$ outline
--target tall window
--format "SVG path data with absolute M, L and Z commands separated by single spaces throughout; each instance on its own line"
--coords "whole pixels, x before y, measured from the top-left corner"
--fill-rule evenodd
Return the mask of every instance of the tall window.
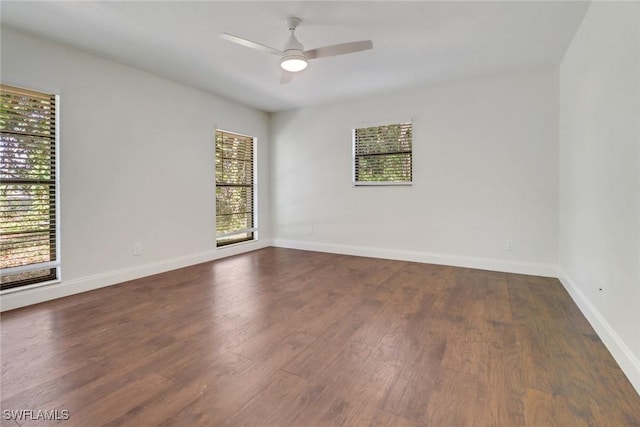
M 412 180 L 412 122 L 401 123 L 354 129 L 354 185 L 402 185 L 411 184 Z
M 254 137 L 247 136 L 219 130 L 216 130 L 216 155 L 215 160 L 216 182 L 216 241 L 218 247 L 234 243 L 253 240 L 256 229 L 254 223 Z
M 1 290 L 59 279 L 59 255 L 57 227 L 57 176 L 56 121 L 56 96 L 33 91 L 0 85 L 1 106 L 0 115 L 0 264 L 2 271 Z

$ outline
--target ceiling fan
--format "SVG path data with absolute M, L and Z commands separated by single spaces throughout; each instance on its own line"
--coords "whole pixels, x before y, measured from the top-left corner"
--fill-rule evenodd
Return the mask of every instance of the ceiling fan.
M 280 83 L 288 83 L 291 79 L 294 73 L 304 70 L 308 65 L 308 60 L 357 52 L 373 48 L 372 40 L 368 40 L 344 43 L 322 47 L 305 51 L 303 45 L 299 42 L 295 36 L 295 30 L 302 21 L 299 17 L 289 17 L 285 19 L 291 34 L 283 49 L 279 50 L 247 39 L 223 32 L 219 36 L 224 39 L 238 44 L 247 47 L 280 56 L 280 65 L 283 70 L 283 75 Z

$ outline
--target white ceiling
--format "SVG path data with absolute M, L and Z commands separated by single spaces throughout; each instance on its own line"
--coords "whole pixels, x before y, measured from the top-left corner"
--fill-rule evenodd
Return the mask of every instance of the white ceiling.
M 33 2 L 2 0 L 1 6 L 1 24 L 22 29 L 202 90 L 236 100 L 266 111 L 276 111 L 331 102 L 371 93 L 421 85 L 452 78 L 558 64 L 584 15 L 589 3 L 575 1 L 561 2 L 405 2 L 399 1 L 377 2 L 300 1 L 294 2 L 145 1 L 65 2 L 61 1 Z M 315 60 L 289 84 L 280 84 L 279 57 L 242 47 L 221 39 L 218 33 L 227 32 L 280 49 L 289 35 L 284 20 L 287 15 L 298 16 L 304 20 L 295 34 L 307 49 L 351 41 L 371 39 L 375 49 L 348 55 Z

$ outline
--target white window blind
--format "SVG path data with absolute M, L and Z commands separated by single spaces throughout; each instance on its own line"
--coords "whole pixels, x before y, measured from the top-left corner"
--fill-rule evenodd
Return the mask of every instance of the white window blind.
M 217 246 L 222 246 L 254 239 L 256 229 L 254 225 L 254 137 L 224 131 L 216 130 L 216 147 L 215 166 L 216 188 L 216 238 Z
M 59 257 L 57 225 L 56 95 L 0 85 L 1 106 L 0 115 L 0 265 L 2 271 L 1 290 L 59 279 Z
M 392 124 L 354 129 L 353 135 L 354 139 L 354 185 L 393 185 L 410 184 L 412 180 L 412 122 Z

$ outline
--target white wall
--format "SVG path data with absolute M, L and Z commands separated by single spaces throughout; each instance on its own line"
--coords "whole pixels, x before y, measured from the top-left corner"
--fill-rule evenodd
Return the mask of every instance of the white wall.
M 272 204 L 276 245 L 458 265 L 554 276 L 557 256 L 557 208 L 558 175 L 557 152 L 557 72 L 547 69 L 448 82 L 440 85 L 407 90 L 324 106 L 272 114 L 271 136 Z M 352 129 L 365 122 L 412 118 L 414 131 L 414 182 L 412 187 L 352 187 Z M 514 240 L 514 251 L 505 250 L 505 240 Z
M 636 388 L 640 391 L 640 68 L 640 4 L 636 2 L 593 2 L 590 7 L 560 66 L 560 187 L 559 262 L 561 279 Z
M 268 114 L 162 79 L 156 76 L 2 26 L 1 69 L 2 83 L 60 94 L 61 112 L 61 206 L 62 284 L 2 295 L 2 310 L 195 263 L 269 244 L 270 228 L 268 153 Z M 215 250 L 214 131 L 216 127 L 258 137 L 258 213 L 261 242 L 231 249 Z M 134 258 L 132 254 L 134 240 L 142 243 L 143 254 Z

